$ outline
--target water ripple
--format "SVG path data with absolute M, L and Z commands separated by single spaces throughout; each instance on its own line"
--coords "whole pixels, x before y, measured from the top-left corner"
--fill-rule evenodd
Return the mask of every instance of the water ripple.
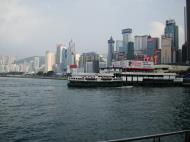
M 67 81 L 51 80 L 27 79 L 0 78 L 0 141 L 31 142 L 35 141 L 38 142 L 66 141 L 68 142 L 83 141 L 87 142 L 135 136 L 172 131 L 190 128 L 190 89 L 186 88 L 149 88 L 135 87 L 126 89 L 118 88 L 73 89 L 67 88 Z

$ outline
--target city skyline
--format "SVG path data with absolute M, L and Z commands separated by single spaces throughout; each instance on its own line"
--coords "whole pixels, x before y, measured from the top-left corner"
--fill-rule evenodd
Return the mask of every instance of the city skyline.
M 152 36 L 160 38 L 164 31 L 165 20 L 169 18 L 174 19 L 179 27 L 180 48 L 184 41 L 184 11 L 185 1 L 177 0 L 173 1 L 169 0 L 167 5 L 171 5 L 169 9 L 164 3 L 165 1 L 161 0 L 157 1 L 149 0 L 142 0 L 126 1 L 122 0 L 118 1 L 109 0 L 101 1 L 99 0 L 91 2 L 84 0 L 79 0 L 75 2 L 65 1 L 35 1 L 12 0 L 8 1 L 1 1 L 0 7 L 1 11 L 0 18 L 0 44 L 1 54 L 10 55 L 14 55 L 20 58 L 43 55 L 46 50 L 55 51 L 56 44 L 62 43 L 67 46 L 71 38 L 76 42 L 76 51 L 80 53 L 88 51 L 94 51 L 100 53 L 100 54 L 107 53 L 107 38 L 111 36 L 115 39 L 121 39 L 121 34 L 119 30 L 130 27 L 133 29 L 133 36 L 140 35 L 151 34 Z M 129 7 L 125 8 L 127 4 Z

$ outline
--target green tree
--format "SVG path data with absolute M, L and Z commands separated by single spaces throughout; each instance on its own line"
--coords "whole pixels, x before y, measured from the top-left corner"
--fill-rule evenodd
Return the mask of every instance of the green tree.
M 35 75 L 39 76 L 43 76 L 43 72 L 41 71 L 40 71 Z
M 52 76 L 56 73 L 53 71 L 48 71 L 47 74 L 47 76 Z

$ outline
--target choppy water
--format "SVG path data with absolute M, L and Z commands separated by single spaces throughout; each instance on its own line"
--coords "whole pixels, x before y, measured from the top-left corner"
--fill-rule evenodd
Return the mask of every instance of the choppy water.
M 39 142 L 43 141 L 50 142 L 81 142 L 90 142 L 102 140 L 122 138 L 125 137 L 138 136 L 157 133 L 186 129 L 190 128 L 190 88 L 144 88 L 140 87 L 126 88 L 120 88 L 78 89 L 67 89 L 67 81 L 57 80 L 45 80 L 6 78 L 0 78 L 0 141 L 15 141 L 20 142 L 24 141 Z

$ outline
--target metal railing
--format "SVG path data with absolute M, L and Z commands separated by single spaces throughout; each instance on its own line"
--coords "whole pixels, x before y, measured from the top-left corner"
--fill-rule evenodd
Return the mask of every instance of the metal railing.
M 178 131 L 174 132 L 166 133 L 151 135 L 144 136 L 138 137 L 129 138 L 119 139 L 114 140 L 100 141 L 101 142 L 130 142 L 144 140 L 153 140 L 153 142 L 161 142 L 161 138 L 169 136 L 178 135 L 182 135 L 186 136 L 184 138 L 184 142 L 190 142 L 190 130 L 185 130 L 181 131 Z

